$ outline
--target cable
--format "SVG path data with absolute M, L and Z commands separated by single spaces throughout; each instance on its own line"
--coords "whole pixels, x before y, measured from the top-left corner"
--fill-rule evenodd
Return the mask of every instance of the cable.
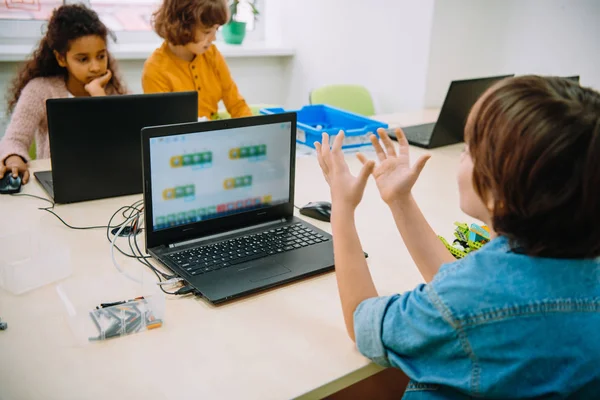
M 109 220 L 106 230 L 106 236 L 109 243 L 111 242 L 110 231 L 110 226 L 114 218 L 123 210 L 123 216 L 128 219 L 125 213 L 133 208 L 137 213 L 142 213 L 142 210 L 135 207 L 140 201 L 136 201 L 130 206 L 125 206 L 121 207 L 113 214 Z M 130 258 L 138 258 L 135 254 L 128 254 L 117 246 L 115 246 L 118 251 L 123 255 Z M 150 256 L 143 256 L 142 254 L 143 259 L 150 258 Z M 114 227 L 119 227 L 122 225 L 120 224 Z M 133 253 L 133 249 L 132 252 Z
M 188 285 L 181 288 L 174 293 L 177 295 L 185 295 L 193 293 L 195 290 L 194 286 Z
M 139 262 L 148 267 L 154 271 L 162 276 L 162 278 L 166 279 L 168 280 L 173 278 L 173 276 L 167 274 L 159 270 L 150 264 L 144 257 L 137 243 L 137 241 L 135 237 L 133 237 L 133 241 L 135 245 L 135 247 L 140 255 L 138 257 L 132 246 L 131 248 L 132 252 L 137 256 L 135 257 Z M 134 235 L 130 235 L 130 240 L 132 237 Z M 131 239 L 130 241 L 130 247 L 131 245 Z
M 28 197 L 37 199 L 45 201 L 49 203 L 50 203 L 53 207 L 55 203 L 52 201 L 46 198 L 39 196 L 29 194 L 21 193 L 15 193 L 17 194 L 12 194 L 12 196 L 19 197 Z
M 116 241 L 127 224 L 138 216 L 134 216 L 129 219 L 122 224 L 117 232 L 114 236 L 111 242 L 110 253 L 111 251 L 111 257 L 114 265 L 117 270 L 128 278 L 138 283 L 142 283 L 143 282 L 133 277 L 124 271 L 116 260 L 114 250 Z
M 99 229 L 110 228 L 112 227 L 100 226 L 83 226 L 81 227 L 77 226 L 73 226 L 68 223 L 54 211 L 51 211 L 55 208 L 55 203 L 49 199 L 34 195 L 22 193 L 17 194 L 13 194 L 12 196 L 27 197 L 33 198 L 45 201 L 52 205 L 49 207 L 39 207 L 38 210 L 45 211 L 53 215 L 62 223 L 67 227 L 74 230 L 86 230 Z
M 114 248 L 115 250 L 115 244 L 121 233 L 124 229 L 131 221 L 132 225 L 140 217 L 139 213 L 131 217 L 122 224 L 119 229 L 114 236 L 111 242 L 111 257 L 114 265 L 118 271 L 130 279 L 138 283 L 143 283 L 125 272 L 117 261 L 115 257 Z M 131 244 L 131 240 L 132 236 L 138 249 L 137 242 L 135 237 L 136 231 L 132 229 L 132 233 L 128 237 L 128 241 L 135 258 L 144 265 L 150 268 L 158 278 L 159 282 L 163 281 L 162 280 L 160 274 L 164 277 L 172 278 L 158 270 L 154 267 L 148 262 L 141 257 L 138 257 L 135 253 Z M 164 289 L 160 286 L 161 290 L 166 293 L 167 293 Z
M 157 284 L 162 292 L 169 295 L 178 295 L 178 292 L 169 292 L 164 289 L 162 285 L 166 283 L 161 279 L 161 275 L 169 280 L 174 278 L 172 276 L 168 276 L 160 271 L 154 267 L 144 258 L 140 256 L 141 257 L 136 257 L 137 261 L 143 265 L 150 268 L 154 273 L 157 277 L 158 281 Z M 141 256 L 143 253 L 139 249 L 137 245 L 137 241 L 134 237 L 134 242 Z M 130 247 L 133 253 L 136 254 L 130 240 Z
M 144 256 L 137 242 L 137 234 L 143 230 L 140 219 L 143 218 L 143 199 L 135 202 L 132 205 L 120 207 L 111 217 L 107 225 L 103 226 L 73 226 L 68 223 L 54 211 L 55 203 L 49 199 L 34 195 L 22 193 L 11 195 L 13 196 L 28 197 L 46 201 L 52 205 L 49 207 L 39 207 L 38 210 L 45 211 L 51 214 L 67 227 L 71 229 L 78 230 L 106 229 L 107 240 L 111 243 L 111 257 L 114 265 L 118 271 L 130 279 L 138 283 L 142 283 L 124 271 L 116 260 L 114 250 L 115 248 L 123 255 L 130 258 L 134 258 L 143 265 L 149 268 L 156 276 L 158 280 L 159 287 L 165 294 L 174 295 L 186 295 L 194 292 L 195 289 L 189 285 L 182 287 L 175 292 L 168 292 L 161 285 L 174 284 L 183 281 L 183 279 L 164 273 L 153 266 L 146 260 L 152 256 Z M 128 225 L 131 230 L 131 234 L 127 235 L 130 249 L 133 254 L 128 254 L 116 245 L 117 239 Z M 113 226 L 112 222 L 120 211 L 125 221 Z M 119 228 L 112 239 L 110 237 L 110 229 Z M 131 238 L 134 241 L 135 249 L 131 242 Z
M 137 243 L 136 230 L 132 228 L 132 233 L 128 237 L 128 242 L 131 250 L 138 262 L 147 267 L 155 274 L 158 280 L 157 284 L 162 292 L 169 295 L 186 295 L 196 290 L 192 287 L 188 287 L 184 290 L 186 287 L 181 288 L 175 292 L 169 292 L 164 289 L 162 285 L 171 284 L 175 284 L 184 280 L 180 278 L 172 275 L 169 275 L 159 270 L 149 263 L 144 256 Z M 144 217 L 143 213 L 139 213 L 135 216 L 138 220 Z M 166 279 L 168 281 L 162 281 L 162 279 Z M 132 246 L 131 239 L 133 239 L 133 244 Z M 132 226 L 133 224 L 135 221 L 132 221 Z
M 142 283 L 124 271 L 116 260 L 114 252 L 115 247 L 122 254 L 127 257 L 134 258 L 143 265 L 151 269 L 158 279 L 159 288 L 166 294 L 173 295 L 185 295 L 193 292 L 194 288 L 188 285 L 181 288 L 175 292 L 168 292 L 161 285 L 174 284 L 183 281 L 183 279 L 169 275 L 152 266 L 146 259 L 151 256 L 144 256 L 137 242 L 137 234 L 142 231 L 140 219 L 143 217 L 143 199 L 135 202 L 132 205 L 120 207 L 111 217 L 107 225 L 103 226 L 73 226 L 68 223 L 54 211 L 55 203 L 49 199 L 34 195 L 22 193 L 11 195 L 13 196 L 24 197 L 28 197 L 48 202 L 52 205 L 48 207 L 39 207 L 38 210 L 45 211 L 51 214 L 67 227 L 71 229 L 78 230 L 106 229 L 107 238 L 111 245 L 111 256 L 113 263 L 119 272 L 137 283 Z M 130 249 L 133 254 L 128 254 L 119 248 L 116 244 L 116 240 L 127 226 L 130 226 L 131 232 L 128 236 L 128 240 Z M 112 222 L 116 216 L 121 211 L 125 221 L 113 226 Z M 110 229 L 119 228 L 112 240 L 110 237 Z M 132 237 L 139 256 L 131 243 Z
M 109 226 L 85 226 L 81 227 L 77 226 L 73 226 L 68 223 L 65 221 L 57 214 L 53 211 L 54 205 L 52 207 L 44 208 L 39 208 L 39 210 L 45 211 L 53 215 L 61 222 L 67 227 L 74 230 L 87 230 L 111 228 L 116 228 L 116 225 L 115 227 Z
M 140 200 L 135 202 L 123 211 L 122 216 L 126 219 L 131 216 L 136 212 L 138 213 L 142 211 L 143 209 L 143 205 L 142 208 L 138 208 L 139 206 L 143 204 L 143 200 Z M 129 215 L 126 214 L 128 210 L 132 210 Z

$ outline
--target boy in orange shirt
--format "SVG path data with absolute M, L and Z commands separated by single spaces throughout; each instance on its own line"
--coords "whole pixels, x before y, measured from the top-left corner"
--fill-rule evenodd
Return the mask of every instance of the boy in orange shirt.
M 218 104 L 222 99 L 230 115 L 234 118 L 252 115 L 251 111 L 232 78 L 224 57 L 212 43 L 216 37 L 217 29 L 228 21 L 229 15 L 226 0 L 164 0 L 161 6 L 153 16 L 153 25 L 157 34 L 165 40 L 162 46 L 156 50 L 145 63 L 142 75 L 142 84 L 144 93 L 191 91 L 198 91 L 198 116 L 213 119 L 217 118 Z

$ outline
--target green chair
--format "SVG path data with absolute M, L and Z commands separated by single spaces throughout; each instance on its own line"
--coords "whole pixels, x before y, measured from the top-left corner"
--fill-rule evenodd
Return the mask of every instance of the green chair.
M 371 116 L 375 114 L 375 110 L 372 97 L 368 90 L 364 87 L 359 85 L 329 85 L 313 90 L 309 95 L 310 104 L 325 104 L 362 115 L 367 116 Z
M 275 105 L 267 104 L 249 104 L 250 110 L 251 108 L 252 115 L 259 115 L 260 113 L 260 109 L 265 108 L 277 107 Z M 230 119 L 231 117 L 229 113 L 225 110 L 219 110 L 218 114 L 217 115 L 217 119 Z

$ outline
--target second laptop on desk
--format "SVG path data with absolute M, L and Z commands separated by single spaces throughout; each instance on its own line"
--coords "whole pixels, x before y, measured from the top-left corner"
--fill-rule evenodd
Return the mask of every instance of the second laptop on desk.
M 197 121 L 197 106 L 198 98 L 196 92 L 171 93 L 56 99 L 48 99 L 46 105 L 47 111 L 52 170 L 35 172 L 34 175 L 51 198 L 57 203 L 69 203 L 142 193 L 141 128 L 150 126 Z
M 150 254 L 183 278 L 212 303 L 218 303 L 324 271 L 333 270 L 333 249 L 330 235 L 294 216 L 295 153 L 296 113 L 275 114 L 230 120 L 147 128 L 142 131 L 143 149 L 146 247 Z
M 437 121 L 432 123 L 403 127 L 403 131 L 409 143 L 418 147 L 431 148 L 435 148 L 462 142 L 464 139 L 464 130 L 467 118 L 472 107 L 483 93 L 491 86 L 502 79 L 514 76 L 514 74 L 472 79 L 452 81 L 443 104 Z M 579 76 L 575 76 L 564 77 L 579 83 Z M 390 136 L 395 137 L 394 131 L 390 129 Z
M 484 78 L 452 81 L 443 104 L 437 121 L 433 123 L 404 127 L 402 129 L 409 143 L 419 147 L 430 148 L 434 148 L 457 143 L 462 142 L 464 138 L 464 128 L 467 117 L 472 107 L 480 96 L 493 84 L 498 81 L 515 75 L 505 75 Z M 390 136 L 395 137 L 393 130 L 390 130 Z

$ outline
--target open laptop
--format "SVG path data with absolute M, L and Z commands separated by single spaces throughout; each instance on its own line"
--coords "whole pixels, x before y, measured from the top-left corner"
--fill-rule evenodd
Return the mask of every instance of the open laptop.
M 515 75 L 504 75 L 491 77 L 463 80 L 458 80 L 452 81 L 450 85 L 439 115 L 437 122 L 412 126 L 404 127 L 402 129 L 410 145 L 426 148 L 435 148 L 443 146 L 462 142 L 464 139 L 464 128 L 469 113 L 472 107 L 485 90 L 498 81 Z M 390 129 L 390 136 L 395 137 L 394 130 Z
M 141 132 L 142 127 L 167 124 L 197 121 L 197 92 L 168 93 L 78 98 L 50 99 L 46 102 L 52 171 L 35 172 L 34 175 L 49 196 L 57 203 L 69 203 L 134 194 L 142 192 Z
M 329 234 L 294 216 L 295 153 L 296 117 L 294 112 L 229 120 L 146 128 L 142 130 L 146 248 L 150 254 L 184 279 L 211 303 L 218 303 L 308 276 L 333 269 L 334 264 L 332 240 Z

